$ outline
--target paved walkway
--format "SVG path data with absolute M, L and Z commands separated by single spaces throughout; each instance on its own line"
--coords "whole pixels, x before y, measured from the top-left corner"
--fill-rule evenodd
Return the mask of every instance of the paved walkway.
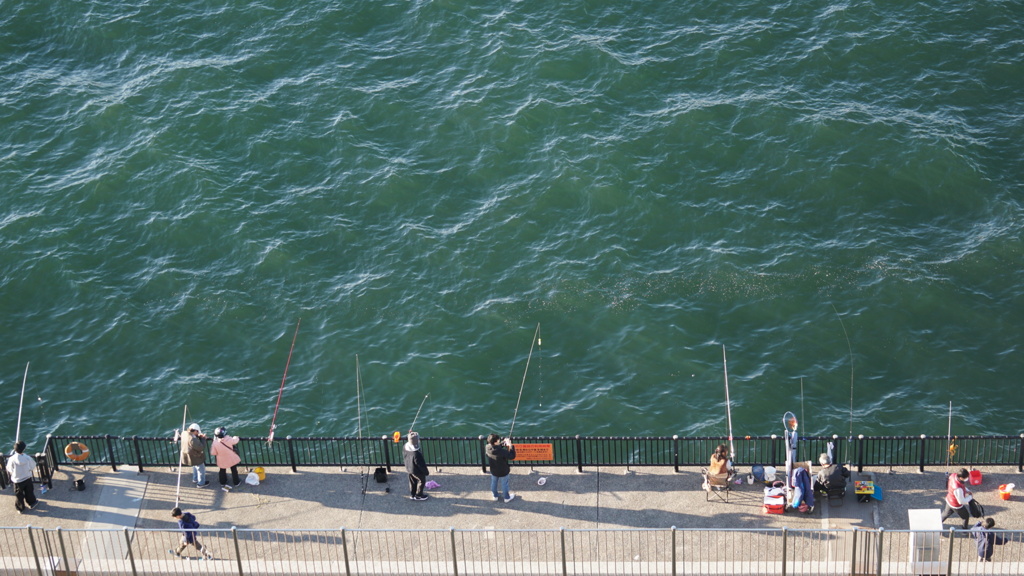
M 336 468 L 306 468 L 294 473 L 287 468 L 269 468 L 264 482 L 257 486 L 243 485 L 228 493 L 220 489 L 214 467 L 208 488 L 194 488 L 187 473 L 183 475 L 179 506 L 196 514 L 204 528 L 332 529 L 337 528 L 437 529 L 616 528 L 710 528 L 757 529 L 787 527 L 792 529 L 860 527 L 864 528 L 909 529 L 908 509 L 942 508 L 944 470 L 931 470 L 921 474 L 914 469 L 872 470 L 861 477 L 874 479 L 884 490 L 884 502 L 858 503 L 850 490 L 840 507 L 820 500 L 812 514 L 764 515 L 761 511 L 763 493 L 758 485 L 735 485 L 727 504 L 714 496 L 707 502 L 698 469 L 675 472 L 670 468 L 632 468 L 610 467 L 579 472 L 572 468 L 513 469 L 512 486 L 517 497 L 512 503 L 493 502 L 489 492 L 489 477 L 475 468 L 431 469 L 430 479 L 440 484 L 427 502 L 409 501 L 405 472 L 390 474 L 388 484 L 376 484 L 368 470 L 340 470 Z M 170 513 L 178 495 L 176 470 L 150 469 L 142 474 L 125 467 L 115 473 L 107 467 L 62 467 L 55 477 L 53 490 L 40 496 L 40 506 L 21 515 L 14 509 L 11 488 L 0 508 L 0 526 L 27 526 L 68 529 L 94 527 L 174 528 Z M 1024 494 L 1009 501 L 999 499 L 997 486 L 1010 482 L 1024 486 L 1015 468 L 984 469 L 984 483 L 974 489 L 977 498 L 1004 529 L 1024 529 Z M 71 491 L 74 479 L 85 479 L 85 491 Z

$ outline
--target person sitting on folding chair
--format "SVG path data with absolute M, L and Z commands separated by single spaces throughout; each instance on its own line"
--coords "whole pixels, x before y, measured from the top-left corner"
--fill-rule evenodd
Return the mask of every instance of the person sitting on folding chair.
M 728 447 L 722 443 L 715 450 L 710 459 L 708 470 L 709 475 L 714 476 L 718 476 L 724 474 L 730 476 L 734 473 L 733 465 L 729 457 Z
M 826 493 L 840 490 L 845 491 L 847 481 L 850 477 L 850 472 L 846 467 L 841 464 L 833 464 L 827 453 L 822 453 L 819 458 L 819 462 L 822 467 L 815 478 L 814 485 L 815 491 Z

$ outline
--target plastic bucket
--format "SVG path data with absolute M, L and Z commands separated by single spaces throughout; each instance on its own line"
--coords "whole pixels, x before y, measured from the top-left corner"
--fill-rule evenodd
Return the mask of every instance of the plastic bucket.
M 265 480 L 265 472 L 264 468 L 260 467 L 256 467 L 253 471 L 261 482 Z
M 999 486 L 999 492 L 1001 500 L 1010 500 L 1013 488 L 1013 485 L 1009 485 L 1004 484 Z
M 982 475 L 981 471 L 977 470 L 971 470 L 969 473 L 969 483 L 974 486 L 982 484 Z

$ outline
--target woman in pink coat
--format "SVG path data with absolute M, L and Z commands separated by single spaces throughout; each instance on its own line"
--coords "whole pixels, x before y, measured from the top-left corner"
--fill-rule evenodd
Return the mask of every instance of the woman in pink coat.
M 238 486 L 240 483 L 237 467 L 241 460 L 237 452 L 236 444 L 240 441 L 237 437 L 230 436 L 226 428 L 222 427 L 218 427 L 215 432 L 215 438 L 210 453 L 215 457 L 217 465 L 219 469 L 219 479 L 223 491 L 230 491 L 233 486 Z M 230 467 L 233 484 L 230 486 L 227 485 L 227 471 Z

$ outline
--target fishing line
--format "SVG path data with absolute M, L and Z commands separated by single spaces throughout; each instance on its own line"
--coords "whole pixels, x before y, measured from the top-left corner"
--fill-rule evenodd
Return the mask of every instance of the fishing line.
M 834 304 L 830 303 L 836 315 L 840 322 L 848 346 L 850 361 L 850 406 L 849 429 L 849 433 L 848 437 L 852 439 L 853 408 L 854 398 L 854 366 L 852 348 L 846 329 L 841 316 L 838 312 Z
M 538 323 L 533 337 L 531 341 L 531 346 L 523 376 L 518 398 L 508 436 L 509 439 L 511 439 L 521 399 L 530 362 L 534 348 L 534 344 L 538 343 L 539 339 L 538 338 L 540 327 L 540 323 Z
M 20 429 L 22 416 L 22 412 L 25 388 L 26 388 L 27 376 L 29 368 L 29 364 L 27 361 L 23 380 L 23 384 L 21 390 L 21 395 L 19 405 L 18 419 L 17 423 L 16 436 L 16 442 L 20 441 Z
M 726 349 L 724 343 L 722 347 L 723 357 L 723 368 L 725 383 L 725 389 L 728 429 L 728 436 L 730 447 L 730 457 L 731 461 L 735 462 L 735 452 L 733 440 L 733 436 L 731 418 L 731 406 L 729 394 L 729 385 L 727 368 Z
M 298 333 L 301 322 L 301 318 L 299 318 L 296 327 L 287 359 L 283 377 L 278 396 L 267 440 L 268 446 L 272 443 L 276 426 L 276 419 L 287 376 L 287 374 Z
M 806 429 L 806 423 L 804 409 L 804 380 L 802 376 L 800 379 L 801 401 L 801 421 L 805 423 L 805 431 Z

